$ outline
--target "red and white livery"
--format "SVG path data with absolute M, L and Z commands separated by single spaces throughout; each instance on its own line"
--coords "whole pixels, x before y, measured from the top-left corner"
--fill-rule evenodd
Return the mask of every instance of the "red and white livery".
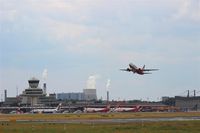
M 128 68 L 126 69 L 121 69 L 119 70 L 130 72 L 136 73 L 140 75 L 149 74 L 153 74 L 148 72 L 150 71 L 156 71 L 160 69 L 145 69 L 145 65 L 141 68 L 136 67 L 134 64 L 130 63 Z

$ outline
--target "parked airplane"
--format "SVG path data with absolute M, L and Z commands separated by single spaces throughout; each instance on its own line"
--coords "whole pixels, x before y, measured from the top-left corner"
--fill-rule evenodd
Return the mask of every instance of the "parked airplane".
M 136 112 L 137 110 L 137 108 L 131 107 L 119 107 L 115 108 L 111 111 L 114 112 Z
M 110 105 L 109 105 L 104 108 L 100 108 L 88 107 L 84 108 L 84 112 L 87 113 L 91 113 L 104 112 L 109 112 L 110 110 Z
M 12 114 L 23 114 L 23 112 L 20 108 L 19 106 L 18 108 L 15 109 L 17 110 L 13 110 L 9 113 Z
M 61 106 L 61 102 L 56 108 L 52 109 L 40 109 L 42 108 L 38 109 L 34 109 L 29 112 L 34 113 L 56 113 L 60 110 Z
M 134 64 L 130 63 L 129 66 L 129 68 L 125 69 L 121 69 L 119 70 L 130 72 L 136 73 L 140 75 L 147 74 L 152 74 L 147 71 L 156 71 L 160 69 L 145 69 L 145 65 L 141 68 L 136 67 Z
M 118 105 L 117 107 L 112 109 L 112 112 L 139 112 L 141 110 L 141 106 L 132 106 L 130 107 L 131 106 L 127 107 L 120 106 Z

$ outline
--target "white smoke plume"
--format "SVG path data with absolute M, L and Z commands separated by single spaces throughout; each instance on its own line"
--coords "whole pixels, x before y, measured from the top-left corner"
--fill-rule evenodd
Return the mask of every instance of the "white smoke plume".
M 42 74 L 42 77 L 44 81 L 46 81 L 48 74 L 48 70 L 46 69 L 45 68 Z
M 106 89 L 108 90 L 110 86 L 110 81 L 112 80 L 108 79 L 107 80 Z
M 95 89 L 96 87 L 96 76 L 95 75 L 91 75 L 91 77 L 90 75 L 87 81 L 87 84 L 86 85 L 87 89 Z

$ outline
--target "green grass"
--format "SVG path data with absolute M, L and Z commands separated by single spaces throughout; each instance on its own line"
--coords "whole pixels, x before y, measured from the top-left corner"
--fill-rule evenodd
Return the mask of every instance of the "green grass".
M 134 118 L 158 118 L 169 117 L 200 116 L 200 112 L 188 112 L 166 113 L 161 113 L 157 112 L 151 113 L 144 113 L 141 112 L 137 113 L 111 113 L 89 114 L 34 114 L 10 115 L 0 114 L 0 133 L 199 133 L 200 129 L 200 120 L 192 121 L 182 121 L 148 122 L 144 122 L 122 123 L 113 123 L 107 124 L 109 123 L 97 124 L 68 124 L 44 123 L 22 122 L 17 121 L 20 120 L 61 120 L 94 119 L 116 119 L 121 118 L 119 119 Z
M 200 129 L 200 121 L 175 121 L 171 122 L 143 122 L 131 123 L 111 124 L 62 124 L 48 123 L 50 124 L 44 123 L 28 123 L 8 122 L 0 122 L 0 133 L 191 133 L 199 133 Z

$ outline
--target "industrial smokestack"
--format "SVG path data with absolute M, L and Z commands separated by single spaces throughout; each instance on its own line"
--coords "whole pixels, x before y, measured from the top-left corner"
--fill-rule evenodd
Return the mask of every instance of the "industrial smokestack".
M 5 102 L 7 98 L 7 90 L 5 88 L 4 92 L 4 96 L 5 100 L 4 98 Z
M 46 83 L 43 83 L 43 93 L 46 94 L 46 90 L 47 86 L 46 88 Z
M 109 102 L 109 91 L 107 91 L 107 102 Z
M 189 97 L 189 91 L 188 89 L 187 97 Z
M 18 87 L 16 87 L 16 98 L 18 95 Z
M 107 94 L 106 92 L 107 96 L 107 102 L 109 102 L 109 91 L 110 83 L 110 79 L 107 80 L 106 88 Z
M 48 74 L 48 70 L 46 69 L 45 68 L 42 74 L 43 82 L 44 82 L 43 85 L 43 93 L 46 94 L 47 92 L 47 87 L 46 82 Z

